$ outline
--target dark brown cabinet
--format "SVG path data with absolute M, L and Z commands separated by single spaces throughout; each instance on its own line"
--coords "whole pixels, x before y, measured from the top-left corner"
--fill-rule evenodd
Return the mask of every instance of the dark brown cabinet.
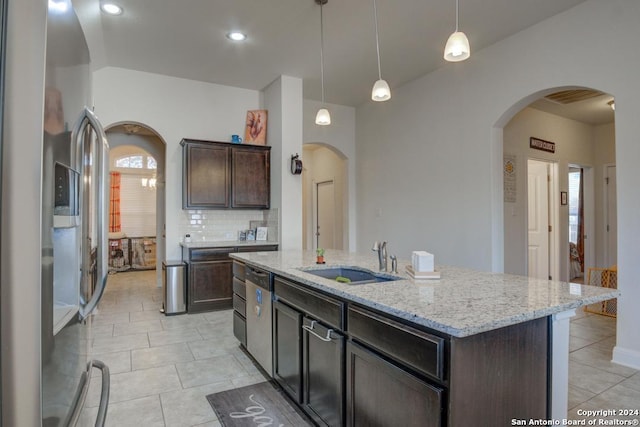
M 182 140 L 183 147 L 183 208 L 222 209 L 230 207 L 230 185 L 231 181 L 230 146 L 226 145 L 192 141 L 186 142 Z
M 270 152 L 267 147 L 234 146 L 231 151 L 232 177 L 231 183 L 232 195 L 232 208 L 268 209 L 270 206 Z
M 348 342 L 347 347 L 347 426 L 397 426 L 438 427 L 442 425 L 442 389 L 433 386 L 419 379 L 370 350 L 353 342 Z
M 183 147 L 183 209 L 268 209 L 270 205 L 270 146 L 241 145 L 211 141 L 184 139 L 180 142 Z
M 233 291 L 233 263 L 229 257 L 229 253 L 233 252 L 233 248 L 223 248 L 214 252 L 209 251 L 206 255 L 195 253 L 196 257 L 200 256 L 204 257 L 206 256 L 205 260 L 190 262 L 188 267 L 189 273 L 188 302 L 187 312 L 199 312 L 232 307 Z
M 231 308 L 235 308 L 238 316 L 234 321 L 234 327 L 237 331 L 237 337 L 241 342 L 246 343 L 246 329 L 244 325 L 246 317 L 246 301 L 244 277 L 244 264 L 238 264 L 235 269 L 229 254 L 235 252 L 275 251 L 279 247 L 275 245 L 259 245 L 261 246 L 221 247 L 209 247 L 195 248 L 183 247 L 182 260 L 187 263 L 188 273 L 187 300 L 187 312 L 191 313 Z M 234 280 L 234 274 L 243 278 Z M 242 265 L 242 269 L 238 266 Z
M 273 348 L 274 372 L 274 376 L 276 380 L 297 403 L 302 403 L 302 359 L 301 355 L 302 345 L 302 314 L 298 311 L 279 301 L 274 301 L 273 308 L 273 337 L 274 343 Z

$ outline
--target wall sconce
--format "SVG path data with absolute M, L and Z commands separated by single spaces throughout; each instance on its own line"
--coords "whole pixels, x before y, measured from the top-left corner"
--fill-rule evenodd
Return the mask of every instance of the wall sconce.
M 300 175 L 302 172 L 303 168 L 303 164 L 299 157 L 298 153 L 295 154 L 297 155 L 292 155 L 291 158 L 291 162 L 290 169 L 292 174 L 295 175 Z

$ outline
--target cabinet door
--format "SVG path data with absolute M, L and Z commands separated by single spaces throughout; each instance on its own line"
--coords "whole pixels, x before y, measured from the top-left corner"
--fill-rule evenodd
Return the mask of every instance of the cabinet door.
M 185 143 L 183 150 L 183 208 L 203 208 L 207 209 L 218 208 L 228 208 L 230 204 L 230 181 L 229 146 L 203 143 Z
M 232 208 L 268 209 L 270 205 L 270 153 L 269 149 L 263 147 L 257 148 L 251 148 L 233 147 L 232 152 Z
M 279 301 L 274 301 L 273 310 L 273 334 L 274 346 L 273 350 L 274 370 L 274 378 L 297 403 L 302 403 L 302 366 L 301 362 L 302 340 L 301 328 L 302 324 L 302 314 Z
M 232 304 L 233 287 L 232 283 L 232 261 L 228 260 L 220 261 L 201 262 L 189 264 L 189 289 L 188 302 L 189 300 L 188 312 L 193 312 L 210 310 L 214 309 L 231 308 Z
M 305 317 L 303 321 L 303 406 L 308 415 L 312 417 L 317 424 L 329 426 L 344 426 L 344 359 L 345 339 L 343 335 L 334 331 L 329 333 L 329 329 L 312 319 Z
M 347 426 L 398 426 L 433 427 L 442 425 L 442 390 L 430 385 L 395 365 L 387 361 L 375 353 L 353 342 L 348 342 L 346 351 L 347 375 Z

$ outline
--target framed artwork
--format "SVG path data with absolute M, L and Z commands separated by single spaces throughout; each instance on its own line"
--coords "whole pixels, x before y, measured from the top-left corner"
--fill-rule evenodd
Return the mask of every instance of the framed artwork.
M 245 134 L 244 143 L 258 145 L 266 145 L 267 119 L 267 110 L 249 110 L 247 112 L 245 128 Z
M 268 228 L 266 227 L 257 227 L 256 236 L 256 240 L 259 241 L 266 241 L 267 239 Z

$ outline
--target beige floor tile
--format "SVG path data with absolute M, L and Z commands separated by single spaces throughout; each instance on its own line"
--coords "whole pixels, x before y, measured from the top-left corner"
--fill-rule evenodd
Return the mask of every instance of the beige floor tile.
M 203 340 L 201 336 L 195 328 L 187 328 L 185 329 L 176 329 L 152 332 L 148 333 L 151 347 L 163 346 L 165 345 Z
M 571 335 L 570 334 L 569 351 L 571 352 L 585 347 L 594 344 L 592 339 L 587 339 L 581 338 Z
M 249 374 L 245 368 L 239 363 L 235 357 L 226 355 L 183 363 L 177 363 L 176 368 L 184 389 L 194 387 L 206 384 L 227 381 L 248 376 Z
M 143 310 L 143 306 L 141 302 L 125 302 L 123 303 L 106 303 L 104 304 L 100 303 L 100 309 L 103 313 L 108 314 L 112 314 L 126 312 L 135 312 Z
M 596 315 L 591 315 L 593 316 L 588 316 L 578 319 L 573 320 L 574 324 L 586 326 L 606 332 L 610 334 L 615 334 L 616 328 L 616 318 L 606 316 Z
M 585 325 L 581 325 L 573 322 L 570 328 L 570 335 L 588 340 L 594 343 L 610 337 L 616 334 L 611 332 L 600 328 L 596 328 Z
M 232 350 L 240 345 L 238 341 L 235 337 L 222 337 L 215 339 L 210 339 L 199 341 L 195 341 L 188 343 L 188 345 L 195 359 L 204 359 L 225 354 L 229 354 Z
M 99 324 L 97 325 L 92 325 L 91 332 L 91 336 L 92 338 L 101 337 L 106 337 L 113 336 L 113 324 Z
M 119 336 L 137 334 L 150 332 L 157 331 L 162 331 L 162 326 L 160 320 L 156 319 L 157 320 L 150 320 L 118 324 L 115 324 L 113 334 L 115 336 Z
M 569 385 L 568 408 L 570 410 L 587 401 L 595 396 L 596 394 L 590 391 L 582 389 L 573 385 Z
M 612 357 L 612 353 L 611 349 L 607 349 L 594 345 L 589 346 L 570 353 L 570 360 L 594 367 L 604 371 L 627 377 L 631 376 L 636 373 L 636 370 L 617 364 L 611 362 Z
M 166 365 L 172 365 L 176 363 L 186 362 L 194 360 L 194 357 L 188 347 L 183 343 L 164 346 L 152 347 L 147 349 L 131 350 L 132 369 L 137 370 Z
M 570 360 L 569 365 L 569 384 L 595 393 L 600 393 L 617 384 L 627 378 L 623 376 L 611 373 L 577 362 Z
M 92 316 L 92 322 L 94 326 L 109 324 L 121 323 L 125 323 L 129 322 L 129 312 L 113 313 L 103 313 L 99 307 Z
M 217 419 L 216 421 L 212 421 L 194 426 L 195 427 L 221 427 L 222 425 Z
M 93 340 L 92 352 L 97 353 L 113 352 L 143 348 L 149 348 L 149 341 L 147 333 L 140 334 L 126 335 L 114 337 L 98 337 Z
M 626 387 L 622 384 L 618 384 L 589 400 L 589 403 L 599 408 L 612 409 L 636 409 L 640 410 L 640 391 Z M 631 419 L 640 418 L 640 416 L 632 416 Z
M 111 374 L 116 374 L 131 371 L 131 351 L 120 351 L 122 352 L 98 353 L 92 353 L 92 358 L 101 361 L 107 365 Z M 99 369 L 93 369 L 92 375 L 95 377 L 101 375 Z
M 640 372 L 637 372 L 637 373 L 620 383 L 622 385 L 628 388 L 634 389 L 635 390 L 640 391 Z
M 170 392 L 160 394 L 166 426 L 177 427 L 199 425 L 205 423 L 215 423 L 211 425 L 219 425 L 214 411 L 206 398 L 207 395 L 234 388 L 233 384 L 229 381 L 225 381 L 216 383 Z
M 196 328 L 199 326 L 207 325 L 207 321 L 203 315 L 199 314 L 185 314 L 187 315 L 171 316 L 166 316 L 161 320 L 164 329 L 167 330 L 177 329 L 192 328 Z
M 143 397 L 157 395 L 161 393 L 176 390 L 180 390 L 182 387 L 174 365 L 159 367 L 111 375 L 110 378 L 111 383 L 110 402 L 116 403 L 126 401 Z M 87 399 L 86 407 L 92 407 L 97 406 L 99 402 L 100 392 L 100 381 L 92 381 Z
M 158 395 L 146 397 L 122 402 L 111 403 L 108 408 L 106 422 L 106 427 L 165 427 L 161 404 Z M 97 413 L 97 408 L 88 408 L 83 412 L 81 426 L 93 427 Z
M 136 312 L 130 313 L 130 320 L 132 323 L 134 322 L 154 320 L 163 320 L 166 316 L 158 311 L 159 312 L 153 311 L 142 311 L 140 312 Z

